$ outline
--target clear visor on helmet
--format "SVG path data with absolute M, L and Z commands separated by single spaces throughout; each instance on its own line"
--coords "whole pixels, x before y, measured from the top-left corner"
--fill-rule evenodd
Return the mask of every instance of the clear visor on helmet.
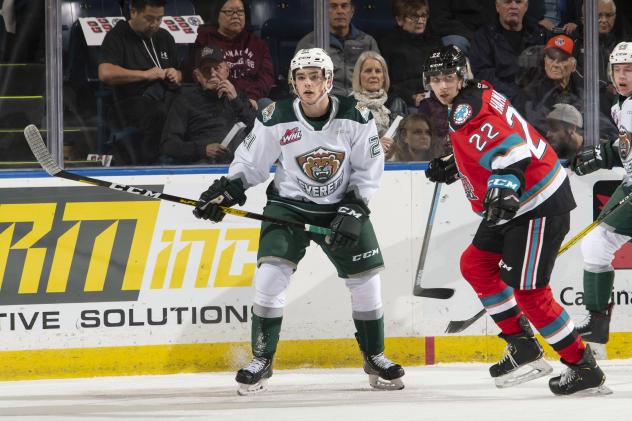
M 423 77 L 424 87 L 426 90 L 430 90 L 430 83 L 433 82 L 447 81 L 450 82 L 453 76 L 456 81 L 459 77 L 464 78 L 465 71 L 462 67 L 458 66 L 456 67 L 443 68 L 435 70 L 431 70 L 424 72 Z

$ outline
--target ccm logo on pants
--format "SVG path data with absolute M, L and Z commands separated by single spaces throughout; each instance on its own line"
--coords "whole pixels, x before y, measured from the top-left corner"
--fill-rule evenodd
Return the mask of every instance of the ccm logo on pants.
M 352 257 L 352 261 L 357 261 L 369 258 L 378 254 L 379 254 L 379 248 L 376 248 L 376 249 L 362 253 L 362 254 L 355 255 Z

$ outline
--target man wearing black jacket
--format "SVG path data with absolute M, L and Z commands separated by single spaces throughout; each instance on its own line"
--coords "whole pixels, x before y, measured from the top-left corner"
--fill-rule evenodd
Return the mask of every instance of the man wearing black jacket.
M 470 55 L 472 70 L 476 78 L 486 80 L 492 84 L 496 90 L 509 98 L 512 102 L 516 102 L 521 92 L 517 80 L 523 70 L 520 68 L 518 58 L 523 50 L 530 46 L 543 45 L 549 37 L 546 30 L 525 17 L 528 6 L 528 0 L 496 0 L 496 9 L 498 13 L 498 19 L 495 23 L 483 26 L 475 33 Z
M 223 58 L 223 51 L 217 47 L 212 46 L 202 48 L 198 51 L 193 72 L 197 85 L 184 90 L 172 103 L 163 131 L 161 145 L 161 158 L 164 163 L 173 164 L 189 164 L 193 163 L 228 164 L 232 161 L 234 151 L 243 138 L 236 139 L 225 147 L 221 142 L 238 120 L 246 125 L 246 133 L 252 127 L 256 113 L 245 94 L 236 90 L 234 86 L 228 79 L 229 69 Z

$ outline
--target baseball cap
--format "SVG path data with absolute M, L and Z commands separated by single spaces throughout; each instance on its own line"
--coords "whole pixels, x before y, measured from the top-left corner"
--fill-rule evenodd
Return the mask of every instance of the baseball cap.
M 222 49 L 218 47 L 214 46 L 204 46 L 196 52 L 195 63 L 195 68 L 199 67 L 204 61 L 211 60 L 217 62 L 224 62 L 224 53 Z
M 574 125 L 579 128 L 583 128 L 583 119 L 581 113 L 573 105 L 561 103 L 553 105 L 553 110 L 547 115 L 547 119 L 558 120 L 570 124 Z
M 573 55 L 574 44 L 573 40 L 569 37 L 565 35 L 556 35 L 547 41 L 544 51 L 554 48 L 559 50 L 563 52 L 569 56 Z

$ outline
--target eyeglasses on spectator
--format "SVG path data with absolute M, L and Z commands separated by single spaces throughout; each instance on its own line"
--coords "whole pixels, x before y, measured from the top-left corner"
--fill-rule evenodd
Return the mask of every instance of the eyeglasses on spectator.
M 426 13 L 422 14 L 419 14 L 407 15 L 404 17 L 412 22 L 418 22 L 422 21 L 427 20 L 429 15 Z
M 230 17 L 236 15 L 240 17 L 243 17 L 245 14 L 245 9 L 241 8 L 242 9 L 224 9 L 220 10 L 225 16 Z

